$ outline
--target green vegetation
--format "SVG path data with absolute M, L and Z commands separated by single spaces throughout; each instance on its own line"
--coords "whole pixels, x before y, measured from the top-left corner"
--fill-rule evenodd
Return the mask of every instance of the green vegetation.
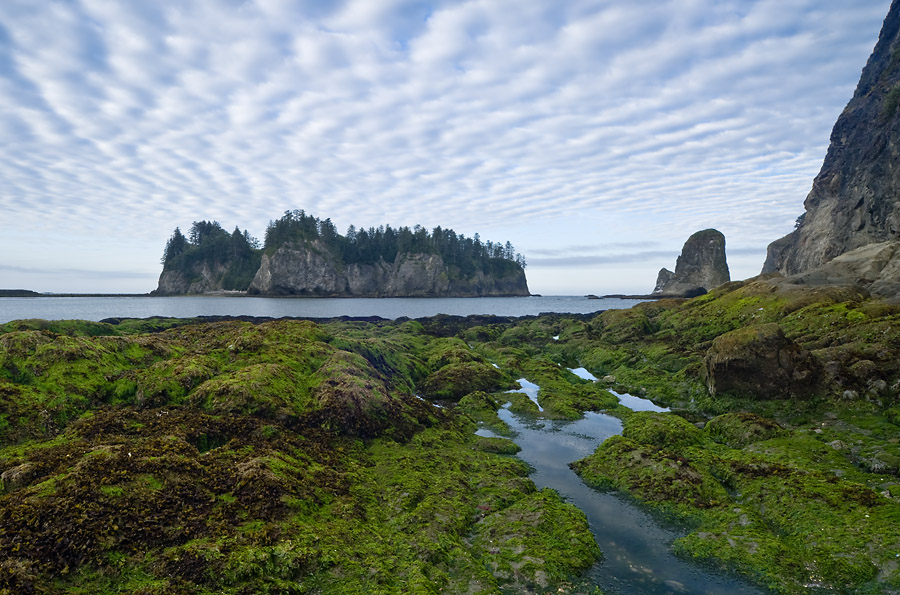
M 594 454 L 572 466 L 590 485 L 625 492 L 668 520 L 688 526 L 688 534 L 673 545 L 680 555 L 738 572 L 775 592 L 802 593 L 814 590 L 861 593 L 891 592 L 900 586 L 900 494 L 897 402 L 900 398 L 900 309 L 891 304 L 873 300 L 853 289 L 837 287 L 811 289 L 777 285 L 763 278 L 743 283 L 732 283 L 696 299 L 645 303 L 626 311 L 605 312 L 589 322 L 587 331 L 552 349 L 577 354 L 594 375 L 613 374 L 622 388 L 648 395 L 673 407 L 674 414 L 638 413 L 624 416 L 623 435 L 606 440 Z
M 504 437 L 511 433 L 496 413 L 500 406 L 533 417 L 576 419 L 586 410 L 605 410 L 623 418 L 624 430 L 572 467 L 597 489 L 619 490 L 686 531 L 673 545 L 679 555 L 740 574 L 775 592 L 883 593 L 900 589 L 900 308 L 846 287 L 796 288 L 761 278 L 727 285 L 692 300 L 664 300 L 595 315 L 545 315 L 520 319 L 486 316 L 371 322 L 133 320 L 98 322 L 21 320 L 0 326 L 0 547 L 0 590 L 49 593 L 440 592 L 460 593 L 583 592 L 576 575 L 600 556 L 582 515 L 550 491 L 536 491 L 510 439 L 474 436 L 477 422 Z M 673 413 L 635 413 L 620 406 L 602 383 L 670 405 Z M 539 408 L 524 394 L 510 391 L 521 377 L 539 385 Z M 568 371 L 581 365 L 605 382 L 589 383 Z
M 555 592 L 600 556 L 582 513 L 550 492 L 537 492 L 511 440 L 480 438 L 466 410 L 452 411 L 415 396 L 425 385 L 438 393 L 458 394 L 462 387 L 481 385 L 483 371 L 489 368 L 490 390 L 513 383 L 461 340 L 430 336 L 418 322 L 386 323 L 277 321 L 254 324 L 234 320 L 204 323 L 158 319 L 113 323 L 18 321 L 0 328 L 0 552 L 0 593 L 260 593 Z M 462 397 L 472 412 L 488 413 L 494 397 L 484 393 Z
M 900 103 L 900 85 L 896 85 L 886 94 L 882 108 L 881 114 L 884 119 L 891 119 L 894 115 Z
M 398 254 L 439 254 L 446 264 L 458 267 L 467 276 L 478 270 L 500 276 L 513 265 L 525 266 L 524 258 L 518 254 L 510 243 L 481 242 L 477 233 L 473 238 L 468 238 L 450 229 L 445 230 L 438 226 L 430 232 L 421 226 L 393 228 L 389 225 L 359 229 L 351 225 L 344 236 L 339 234 L 330 219 L 322 220 L 301 210 L 286 211 L 280 219 L 270 222 L 265 235 L 264 250 L 270 254 L 285 244 L 315 242 L 339 255 L 344 263 L 372 264 L 380 260 L 392 263 Z
M 215 221 L 195 221 L 191 227 L 189 240 L 177 227 L 167 243 L 161 260 L 165 269 L 187 271 L 191 275 L 201 275 L 204 268 L 218 278 L 218 285 L 227 290 L 244 290 L 248 287 L 260 265 L 261 257 L 258 240 L 236 227 L 230 235 Z

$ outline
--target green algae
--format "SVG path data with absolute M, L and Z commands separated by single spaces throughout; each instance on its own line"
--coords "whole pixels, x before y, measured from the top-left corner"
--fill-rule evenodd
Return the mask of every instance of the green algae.
M 411 394 L 426 378 L 435 392 L 454 392 L 471 381 L 452 366 L 478 365 L 490 391 L 506 387 L 510 379 L 461 342 L 423 335 L 419 323 L 375 324 L 344 322 L 322 325 L 302 321 L 181 323 L 168 320 L 148 324 L 152 334 L 116 333 L 122 324 L 85 329 L 78 325 L 10 327 L 0 337 L 0 391 L 6 423 L 0 436 L 0 469 L 6 478 L 0 496 L 0 549 L 9 555 L 0 564 L 0 591 L 52 593 L 439 592 L 550 591 L 593 563 L 596 547 L 582 515 L 557 498 L 536 491 L 512 441 L 477 437 L 466 410 L 484 413 L 497 402 L 486 393 L 462 401 L 459 413 L 439 408 Z M 527 550 L 499 555 L 478 541 L 482 526 L 528 545 Z
M 38 585 L 51 592 L 254 592 L 542 592 L 562 588 L 597 555 L 577 513 L 534 488 L 510 441 L 472 436 L 476 421 L 503 436 L 508 430 L 496 414 L 500 404 L 525 415 L 575 419 L 587 410 L 606 410 L 624 419 L 623 435 L 609 439 L 575 468 L 589 484 L 626 493 L 686 530 L 673 546 L 683 557 L 734 571 L 779 593 L 820 589 L 873 594 L 898 589 L 900 474 L 900 308 L 846 288 L 787 288 L 759 279 L 727 285 L 694 300 L 663 300 L 594 316 L 555 315 L 516 320 L 493 317 L 447 317 L 395 322 L 224 321 L 203 323 L 165 319 L 95 323 L 25 321 L 0 328 L 0 472 L 11 471 L 0 495 L 0 548 L 20 547 L 0 568 L 0 586 L 19 591 Z M 767 325 L 810 354 L 821 370 L 816 388 L 803 400 L 766 398 L 741 389 L 712 395 L 704 371 L 709 350 L 723 334 Z M 678 414 L 629 413 L 599 384 L 581 380 L 566 369 L 581 366 L 616 378 L 612 386 L 669 404 Z M 523 393 L 507 393 L 518 377 L 537 383 L 543 412 Z M 562 540 L 553 525 L 564 527 L 576 538 Z M 440 408 L 414 395 L 445 400 Z M 117 529 L 99 525 L 105 514 Z

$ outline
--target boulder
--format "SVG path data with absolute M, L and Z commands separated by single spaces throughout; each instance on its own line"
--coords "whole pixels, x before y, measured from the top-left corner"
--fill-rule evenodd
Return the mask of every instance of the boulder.
M 714 340 L 705 357 L 704 368 L 707 386 L 711 395 L 727 394 L 758 399 L 784 399 L 809 396 L 815 388 L 821 367 L 812 355 L 787 337 L 776 323 L 741 328 L 721 335 Z
M 695 233 L 687 240 L 677 261 L 674 273 L 663 268 L 659 273 L 653 294 L 664 295 L 674 295 L 690 297 L 703 294 L 712 289 L 730 281 L 730 275 L 726 260 L 724 235 L 716 229 L 707 229 Z

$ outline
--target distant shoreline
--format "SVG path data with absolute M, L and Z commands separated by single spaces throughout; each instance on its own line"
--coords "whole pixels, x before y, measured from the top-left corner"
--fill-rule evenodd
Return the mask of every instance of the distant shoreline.
M 124 293 L 42 293 L 29 290 L 19 289 L 0 289 L 0 298 L 5 297 L 32 297 L 36 298 L 47 297 L 150 297 L 149 293 L 138 294 Z
M 329 299 L 363 297 L 361 296 L 329 296 L 307 295 L 249 295 L 245 292 L 237 291 L 225 291 L 196 294 L 173 294 L 161 295 L 153 292 L 139 293 L 63 293 L 42 292 L 21 289 L 0 289 L 0 298 L 17 297 L 45 298 L 66 297 L 84 297 L 93 298 L 116 297 L 238 297 L 261 298 L 285 298 L 289 299 L 304 298 L 325 298 Z M 684 296 L 679 295 L 657 294 L 636 295 L 624 294 L 610 294 L 599 296 L 592 295 L 580 296 L 573 295 L 563 297 L 583 297 L 587 299 L 604 299 L 608 298 L 653 300 L 667 298 L 679 298 Z M 503 298 L 514 297 L 544 297 L 540 294 L 531 294 L 527 296 L 511 295 L 487 296 L 462 296 L 458 295 L 434 296 L 380 296 L 383 297 L 400 297 L 409 298 L 414 297 L 426 299 L 433 298 L 458 298 L 499 297 Z M 380 299 L 370 296 L 365 296 L 369 299 Z

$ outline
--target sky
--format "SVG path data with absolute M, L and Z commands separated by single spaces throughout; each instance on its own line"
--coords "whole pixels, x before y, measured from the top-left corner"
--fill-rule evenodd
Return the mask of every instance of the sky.
M 831 127 L 850 98 L 875 42 L 891 0 L 475 0 L 459 2 L 263 0 L 1 0 L 0 13 L 0 287 L 50 292 L 146 293 L 156 287 L 164 245 L 176 226 L 186 232 L 195 220 L 216 220 L 228 231 L 237 226 L 262 239 L 268 222 L 295 208 L 333 221 L 342 233 L 349 226 L 439 226 L 486 240 L 510 242 L 526 257 L 529 289 L 545 295 L 648 293 L 661 267 L 672 268 L 684 242 L 693 232 L 712 227 L 725 233 L 732 280 L 758 275 L 769 243 L 791 231 L 827 149 Z

